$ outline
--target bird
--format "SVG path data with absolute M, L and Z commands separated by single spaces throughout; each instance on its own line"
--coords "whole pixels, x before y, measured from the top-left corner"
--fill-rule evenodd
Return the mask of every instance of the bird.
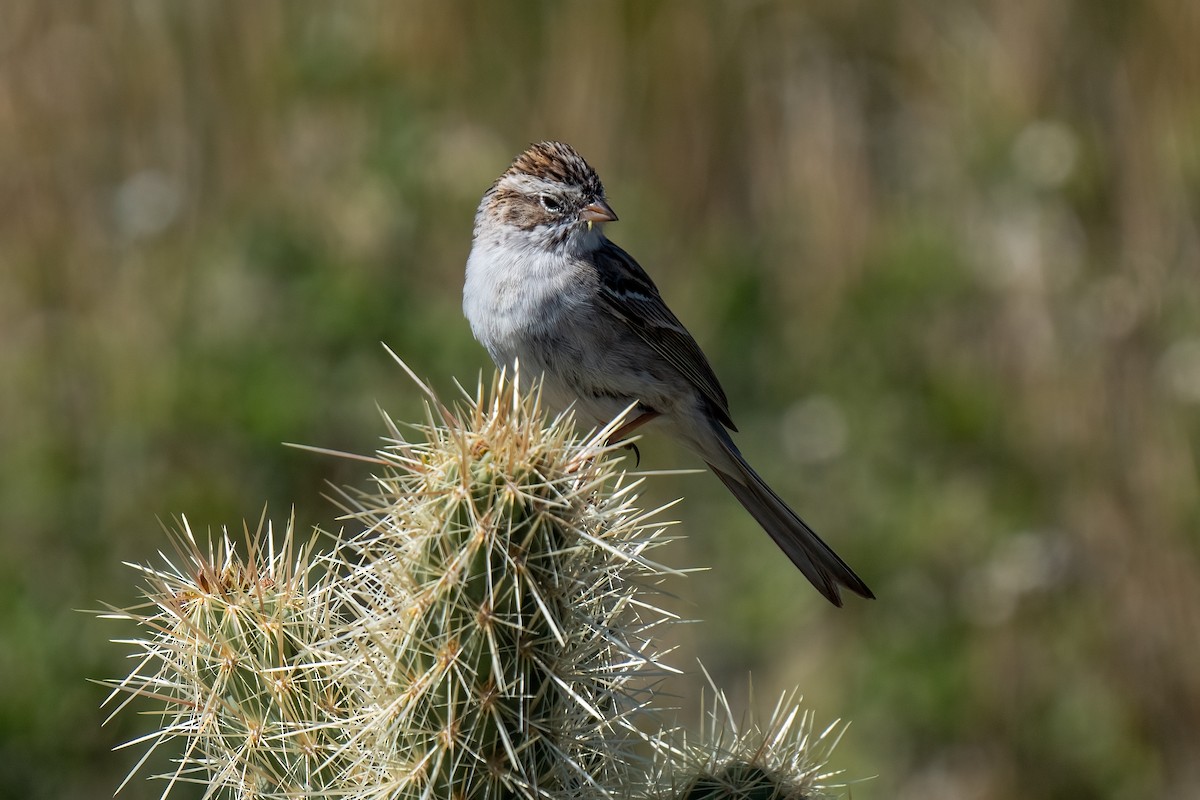
M 820 593 L 836 606 L 842 606 L 842 587 L 867 599 L 875 596 L 865 583 L 788 505 L 747 462 L 729 434 L 736 431 L 725 393 L 701 347 L 667 305 L 651 277 L 629 254 L 606 237 L 604 225 L 618 221 L 596 172 L 568 143 L 546 141 L 530 144 L 484 192 L 474 217 L 473 238 L 465 269 L 463 309 L 474 335 L 500 369 L 518 373 L 524 385 L 540 379 L 543 402 L 554 411 L 573 407 L 578 416 L 604 426 L 629 408 L 634 409 L 610 440 L 618 441 L 644 426 L 659 431 L 696 453 Z

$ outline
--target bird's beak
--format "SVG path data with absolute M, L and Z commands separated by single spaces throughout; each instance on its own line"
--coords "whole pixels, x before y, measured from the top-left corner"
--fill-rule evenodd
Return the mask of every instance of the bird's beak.
M 599 198 L 583 208 L 580 212 L 579 217 L 581 221 L 587 222 L 590 228 L 592 223 L 617 221 L 618 217 L 608 204 L 603 198 Z

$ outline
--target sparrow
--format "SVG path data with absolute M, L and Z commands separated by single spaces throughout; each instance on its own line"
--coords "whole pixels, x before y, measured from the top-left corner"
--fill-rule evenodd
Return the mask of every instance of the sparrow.
M 725 393 L 701 348 L 665 302 L 653 281 L 631 256 L 605 236 L 604 224 L 618 221 L 597 174 L 570 145 L 548 141 L 534 144 L 520 154 L 483 195 L 474 220 L 472 247 L 466 265 L 463 308 L 474 335 L 497 366 L 512 374 L 517 364 L 523 385 L 541 378 L 543 402 L 553 411 L 573 407 L 580 418 L 603 426 L 631 407 L 630 419 L 613 434 L 614 442 L 647 425 L 695 452 L 823 596 L 836 606 L 842 606 L 841 587 L 867 598 L 875 597 L 865 583 L 779 496 L 745 460 L 729 433 L 736 430 Z

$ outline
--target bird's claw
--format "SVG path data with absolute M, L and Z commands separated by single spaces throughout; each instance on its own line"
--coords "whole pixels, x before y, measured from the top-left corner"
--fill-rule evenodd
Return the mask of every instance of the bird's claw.
M 573 456 L 567 463 L 565 467 L 566 474 L 574 474 L 579 471 L 586 462 L 603 454 L 604 449 L 600 448 L 594 449 L 588 448 Z M 632 442 L 628 442 L 620 446 L 622 450 L 632 451 L 635 457 L 635 469 L 640 466 L 640 451 L 636 444 Z

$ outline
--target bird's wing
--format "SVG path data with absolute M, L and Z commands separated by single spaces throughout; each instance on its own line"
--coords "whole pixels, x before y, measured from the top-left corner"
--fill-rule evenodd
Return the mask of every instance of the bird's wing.
M 705 355 L 685 327 L 666 305 L 653 281 L 634 259 L 618 246 L 608 241 L 595 253 L 601 298 L 616 315 L 672 366 L 685 376 L 710 404 L 717 418 L 727 427 L 736 431 L 730 415 L 727 398 Z

